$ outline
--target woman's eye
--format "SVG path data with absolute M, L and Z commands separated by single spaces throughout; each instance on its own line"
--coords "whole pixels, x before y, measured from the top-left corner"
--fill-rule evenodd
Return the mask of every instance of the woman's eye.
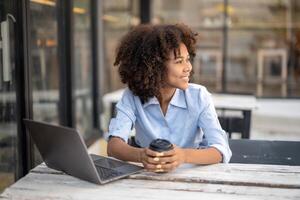
M 188 59 L 179 59 L 175 61 L 176 64 L 180 64 L 185 63 L 183 62 L 190 63 L 191 62 L 191 58 L 186 58 Z

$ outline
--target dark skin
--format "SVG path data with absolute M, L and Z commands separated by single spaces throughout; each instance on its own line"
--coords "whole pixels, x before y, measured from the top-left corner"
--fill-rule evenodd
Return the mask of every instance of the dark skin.
M 169 151 L 163 152 L 161 153 L 153 151 L 148 148 L 136 148 L 129 145 L 121 139 L 117 137 L 112 137 L 108 143 L 108 147 L 107 151 L 109 156 L 112 156 L 122 160 L 142 163 L 144 167 L 147 171 L 158 172 L 167 172 L 171 171 L 175 169 L 179 166 L 184 163 L 201 164 L 212 164 L 220 162 L 222 158 L 220 153 L 217 149 L 213 148 L 203 149 L 186 149 L 180 148 L 174 145 L 174 149 Z
M 120 138 L 116 137 L 112 137 L 108 142 L 107 151 L 109 156 L 112 156 L 122 160 L 142 163 L 146 170 L 154 172 L 168 172 L 174 170 L 183 163 L 200 164 L 212 164 L 222 162 L 222 154 L 215 148 L 199 149 L 181 148 L 174 145 L 173 149 L 169 151 L 159 153 L 151 150 L 148 148 L 136 148 L 129 145 Z M 160 104 L 161 110 L 164 116 L 166 115 L 169 104 L 177 88 L 185 90 L 188 87 L 189 75 L 192 69 L 187 49 L 184 44 L 180 44 L 180 56 L 176 57 L 171 51 L 169 61 L 165 64 L 168 70 L 168 74 L 166 79 L 166 83 L 164 87 L 160 88 L 160 96 L 158 100 Z

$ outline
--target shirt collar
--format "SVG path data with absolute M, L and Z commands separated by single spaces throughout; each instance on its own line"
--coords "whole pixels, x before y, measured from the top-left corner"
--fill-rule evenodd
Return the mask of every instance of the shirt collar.
M 170 103 L 171 105 L 183 108 L 187 108 L 187 106 L 185 96 L 182 90 L 178 89 L 177 88 L 172 98 Z M 143 106 L 144 108 L 150 105 L 155 104 L 159 104 L 159 102 L 157 98 L 155 97 L 150 98 L 146 103 L 145 102 Z
M 159 104 L 159 102 L 157 98 L 155 97 L 150 98 L 145 104 L 144 102 L 143 106 L 144 108 L 150 105 L 155 104 Z
M 187 108 L 187 106 L 185 96 L 183 91 L 179 89 L 176 89 L 175 93 L 172 98 L 170 104 L 175 106 L 183 108 Z

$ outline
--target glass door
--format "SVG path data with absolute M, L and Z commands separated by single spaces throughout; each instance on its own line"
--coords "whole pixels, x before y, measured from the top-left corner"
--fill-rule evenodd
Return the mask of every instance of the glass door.
M 29 16 L 30 24 L 28 27 L 30 34 L 30 51 L 29 58 L 31 61 L 31 72 L 32 108 L 32 118 L 35 120 L 55 124 L 59 124 L 59 86 L 60 82 L 59 77 L 58 52 L 58 43 L 57 2 L 56 0 L 42 1 L 30 0 L 29 7 Z M 42 159 L 37 148 L 34 148 L 34 164 L 37 165 L 41 163 Z
M 15 18 L 13 15 L 14 3 L 16 1 L 8 0 L 0 0 L 0 24 L 1 22 L 0 30 L 1 34 L 0 35 L 0 194 L 3 190 L 3 189 L 14 182 L 16 178 L 16 174 L 17 158 L 16 154 L 17 150 L 17 133 L 16 110 L 16 102 L 15 71 L 15 59 L 16 61 L 14 43 L 15 45 L 15 32 L 14 28 Z
M 91 4 L 90 0 L 74 0 L 73 9 L 74 29 L 74 66 L 73 71 L 74 69 L 73 79 L 75 80 L 73 83 L 75 103 L 75 121 L 76 127 L 83 136 L 86 141 L 93 133 L 93 124 L 92 89 L 92 54 L 91 27 L 91 10 L 90 8 Z

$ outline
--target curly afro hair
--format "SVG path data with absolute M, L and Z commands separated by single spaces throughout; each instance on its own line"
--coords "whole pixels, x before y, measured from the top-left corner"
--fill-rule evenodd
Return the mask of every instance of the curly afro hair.
M 190 28 L 183 24 L 169 25 L 153 25 L 149 24 L 147 25 L 139 25 L 132 30 L 123 37 L 117 49 L 114 65 L 119 67 L 119 72 L 122 82 L 127 85 L 134 95 L 138 96 L 141 100 L 142 103 L 147 102 L 149 98 L 156 96 L 156 98 L 160 96 L 159 90 L 164 84 L 167 71 L 166 70 L 166 63 L 169 59 L 170 52 L 174 52 L 175 57 L 180 54 L 179 49 L 180 43 L 184 43 L 192 60 L 195 55 L 196 37 L 197 34 L 193 32 Z

